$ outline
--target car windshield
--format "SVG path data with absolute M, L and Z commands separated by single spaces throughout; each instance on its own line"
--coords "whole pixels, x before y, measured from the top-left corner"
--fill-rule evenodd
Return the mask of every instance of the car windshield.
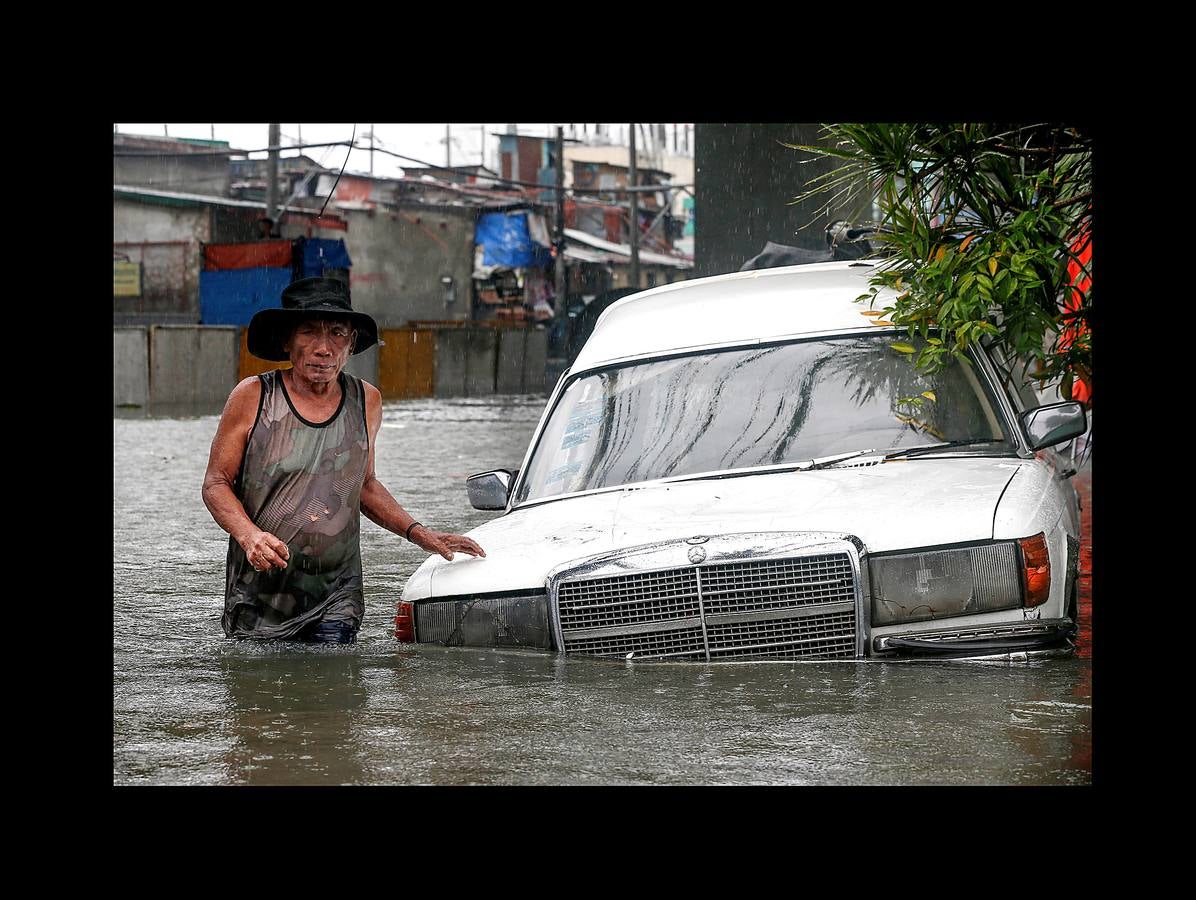
M 992 396 L 973 366 L 956 362 L 930 376 L 916 371 L 909 355 L 895 350 L 891 333 L 806 341 L 778 345 L 721 350 L 626 365 L 585 374 L 573 380 L 559 398 L 527 466 L 515 503 L 659 479 L 801 462 L 863 449 L 893 449 L 956 441 L 993 441 L 999 444 L 963 448 L 960 452 L 1009 452 L 1013 449 Z M 919 340 L 898 339 L 920 349 Z

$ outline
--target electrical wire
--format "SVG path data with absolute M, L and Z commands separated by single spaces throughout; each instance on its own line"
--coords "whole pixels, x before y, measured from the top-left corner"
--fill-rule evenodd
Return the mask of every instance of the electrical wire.
M 158 152 L 114 151 L 113 157 L 189 158 L 208 156 L 236 156 L 262 152 L 289 150 L 300 150 L 318 147 L 347 146 L 358 149 L 353 142 L 336 141 L 271 147 L 248 150 L 231 149 L 216 151 L 176 152 Z M 448 167 L 394 152 L 376 145 L 373 151 L 437 170 L 444 170 Z M 617 187 L 607 188 L 582 188 L 571 186 L 562 189 L 567 193 L 583 194 L 632 193 L 630 189 Z M 489 179 L 497 184 L 534 188 L 541 190 L 555 190 L 555 186 L 504 178 L 497 176 Z M 681 190 L 691 193 L 692 183 L 662 185 L 645 185 L 637 187 L 635 192 L 652 192 L 674 190 Z
M 375 152 L 388 155 L 433 169 L 443 171 L 453 167 L 440 165 L 394 152 L 380 147 L 374 147 Z M 550 191 L 555 190 L 555 185 L 529 182 L 497 177 L 486 179 L 493 181 L 497 184 L 536 188 L 543 191 Z M 631 193 L 628 188 L 590 188 L 564 187 L 564 192 L 570 192 L 591 194 L 610 193 Z M 694 186 L 688 183 L 672 185 L 642 185 L 634 190 L 641 193 L 665 191 L 675 189 L 684 189 Z
M 353 148 L 354 144 L 355 136 L 356 123 L 354 123 L 352 133 L 349 144 L 349 150 L 347 151 L 345 161 L 343 162 L 341 170 L 329 193 L 324 202 L 319 215 L 322 217 L 328 203 L 335 191 Z
M 213 156 L 238 156 L 264 152 L 290 150 L 298 150 L 319 147 L 344 146 L 346 142 L 342 141 L 329 142 L 283 145 L 247 150 L 231 148 L 221 150 L 203 151 L 142 151 L 114 150 L 113 157 L 149 157 L 168 158 L 179 157 L 183 158 Z
M 330 150 L 326 149 L 322 155 L 320 160 L 306 171 L 302 179 L 294 182 L 293 190 L 284 205 L 284 209 L 290 205 L 298 195 L 299 191 L 305 187 L 317 175 L 324 169 L 324 163 Z
M 600 206 L 607 207 L 609 203 L 583 199 L 578 195 L 591 194 L 625 194 L 654 191 L 668 192 L 675 189 L 693 195 L 691 183 L 667 185 L 646 185 L 631 189 L 623 188 L 599 188 L 587 189 L 574 186 L 561 188 L 566 195 L 572 195 L 575 203 L 588 206 Z M 376 146 L 378 142 L 372 139 L 374 151 L 436 170 L 443 170 L 450 167 L 442 166 Z M 547 185 L 497 177 L 491 180 L 497 185 L 509 186 L 519 188 L 535 188 L 541 191 L 556 191 L 555 185 Z M 349 150 L 331 190 L 325 199 L 319 215 L 323 215 L 329 201 L 333 195 L 347 165 L 347 160 L 355 146 L 356 123 L 354 123 L 352 135 L 348 144 Z M 188 156 L 209 155 L 208 153 L 123 153 L 117 152 L 113 155 L 130 156 Z M 310 144 L 287 147 L 267 148 L 272 150 L 293 149 L 305 149 L 309 147 L 327 147 L 345 145 L 342 141 Z M 652 225 L 654 226 L 664 212 L 669 211 L 672 205 L 671 201 L 663 205 Z M 471 191 L 467 189 L 460 192 L 468 194 L 494 196 L 488 191 Z M 230 151 L 214 151 L 211 155 L 225 155 Z M 239 151 L 244 154 L 261 151 Z

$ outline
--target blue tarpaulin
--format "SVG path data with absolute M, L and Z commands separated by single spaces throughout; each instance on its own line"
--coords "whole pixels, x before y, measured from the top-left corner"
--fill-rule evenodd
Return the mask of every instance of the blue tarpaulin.
M 303 246 L 302 277 L 321 276 L 329 269 L 350 268 L 352 264 L 343 240 L 339 239 L 305 238 Z
M 526 210 L 511 213 L 492 213 L 480 215 L 476 226 L 475 241 L 484 248 L 482 264 L 486 266 L 539 267 L 551 264 L 552 258 L 549 250 L 532 241 L 529 231 Z
M 200 301 L 201 323 L 213 325 L 247 325 L 254 314 L 261 309 L 281 306 L 281 292 L 292 280 L 292 267 L 261 267 L 240 269 L 200 271 Z

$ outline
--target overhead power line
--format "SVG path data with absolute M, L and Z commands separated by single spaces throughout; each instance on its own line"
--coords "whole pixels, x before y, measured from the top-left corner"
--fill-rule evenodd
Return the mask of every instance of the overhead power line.
M 253 153 L 303 149 L 319 147 L 344 146 L 349 142 L 343 141 L 300 144 L 246 150 L 230 148 L 222 150 L 202 151 L 164 151 L 114 150 L 114 157 L 191 157 L 214 156 L 245 155 Z
M 187 157 L 244 155 L 252 153 L 325 147 L 348 146 L 358 149 L 369 149 L 360 147 L 353 142 L 336 141 L 329 142 L 270 147 L 251 150 L 235 150 L 186 152 L 150 151 L 114 151 L 114 157 Z M 566 193 L 587 194 L 650 192 L 692 188 L 692 184 L 646 185 L 631 187 L 588 188 L 570 187 L 564 189 Z M 374 151 L 412 162 L 430 169 L 444 170 L 450 167 L 405 155 L 375 145 Z M 491 180 L 498 184 L 534 188 L 542 190 L 556 190 L 553 185 L 503 178 L 497 175 Z
M 340 179 L 343 174 L 345 167 L 354 145 L 356 123 L 354 123 L 351 138 L 348 143 L 350 148 L 346 155 L 345 159 L 333 185 L 321 208 L 320 215 L 322 216 L 326 208 L 328 203 L 335 191 Z

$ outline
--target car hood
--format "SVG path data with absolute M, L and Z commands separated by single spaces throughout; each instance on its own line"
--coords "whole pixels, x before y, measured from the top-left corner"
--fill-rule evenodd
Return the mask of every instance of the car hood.
M 860 537 L 868 553 L 993 538 L 995 510 L 1005 488 L 1019 469 L 1034 462 L 1005 458 L 947 458 L 899 460 L 863 467 L 768 473 L 732 478 L 647 485 L 558 500 L 516 510 L 467 532 L 487 553 L 486 559 L 457 554 L 451 562 L 435 555 L 424 562 L 408 582 L 403 599 L 544 587 L 548 572 L 561 564 L 627 547 L 700 535 L 777 531 L 845 532 Z

